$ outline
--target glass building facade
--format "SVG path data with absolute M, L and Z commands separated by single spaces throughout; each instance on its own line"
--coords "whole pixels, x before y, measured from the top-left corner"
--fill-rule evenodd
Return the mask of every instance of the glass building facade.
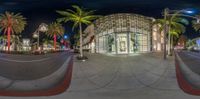
M 152 22 L 153 22 L 152 18 L 143 16 L 142 15 L 125 13 L 121 13 L 119 14 L 114 14 L 106 16 L 103 17 L 95 21 L 94 26 L 94 31 L 95 39 L 94 41 L 95 45 L 95 49 L 97 53 L 101 53 L 120 54 L 139 53 L 148 52 L 152 50 Z

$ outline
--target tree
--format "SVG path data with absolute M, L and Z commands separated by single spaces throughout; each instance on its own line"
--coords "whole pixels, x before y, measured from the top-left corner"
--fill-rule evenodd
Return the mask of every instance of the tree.
M 0 14 L 0 26 L 1 30 L 3 30 L 5 34 L 7 32 L 8 50 L 9 53 L 10 51 L 10 46 L 11 32 L 14 36 L 14 34 L 18 34 L 22 32 L 24 29 L 27 23 L 26 21 L 26 17 L 25 19 L 20 13 L 15 14 L 11 12 L 5 12 L 5 14 Z
M 14 44 L 14 51 L 17 51 L 19 48 L 22 49 L 22 42 L 20 41 L 21 35 L 11 35 L 11 41 L 13 46 Z
M 172 29 L 170 30 L 171 40 L 171 46 L 170 44 L 171 48 L 175 48 L 174 47 L 174 45 L 177 41 L 180 36 L 180 34 L 184 32 L 185 31 L 175 30 L 177 29 Z M 172 50 L 173 50 L 174 49 L 172 49 Z
M 82 28 L 82 24 L 84 24 L 88 25 L 92 23 L 92 21 L 99 17 L 100 16 L 94 15 L 93 16 L 94 12 L 92 9 L 92 11 L 88 11 L 84 9 L 79 7 L 79 6 L 74 5 L 71 7 L 75 10 L 66 9 L 68 10 L 62 11 L 55 11 L 64 17 L 60 18 L 58 18 L 57 21 L 60 22 L 65 22 L 65 23 L 69 21 L 73 22 L 74 24 L 73 23 L 73 28 L 71 29 L 73 29 L 78 26 L 79 26 L 80 40 L 80 57 L 83 58 L 83 53 L 82 46 L 83 41 L 82 34 L 83 36 Z
M 77 33 L 73 35 L 74 45 L 74 46 L 76 49 L 79 45 L 80 47 L 80 34 Z
M 158 19 L 152 24 L 159 24 L 161 25 L 160 30 L 161 31 L 163 31 L 165 27 L 166 22 L 169 28 L 169 33 L 167 33 L 168 37 L 168 55 L 172 54 L 171 53 L 171 48 L 172 50 L 171 45 L 173 43 L 173 39 L 171 37 L 175 35 L 176 36 L 181 33 L 184 33 L 185 31 L 185 26 L 182 24 L 188 25 L 189 23 L 186 19 L 174 16 L 172 17 L 167 18 L 167 20 L 162 19 Z
M 53 23 L 51 23 L 48 27 L 48 32 L 47 30 L 46 35 L 52 38 L 53 36 L 54 40 L 54 49 L 56 50 L 57 36 L 63 36 L 63 35 L 65 31 L 64 27 L 59 23 L 55 22 Z
M 200 22 L 199 18 L 200 20 L 200 15 L 196 15 L 197 19 L 198 17 L 197 21 L 192 21 L 192 25 L 195 30 L 198 31 L 200 30 Z
M 196 23 L 193 23 L 193 28 L 197 31 L 199 31 L 200 29 L 200 24 Z

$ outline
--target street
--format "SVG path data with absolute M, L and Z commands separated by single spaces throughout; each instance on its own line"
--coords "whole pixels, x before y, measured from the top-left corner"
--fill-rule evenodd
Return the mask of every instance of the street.
M 72 54 L 68 52 L 62 52 L 58 53 L 55 53 L 43 55 L 20 55 L 0 54 L 0 95 L 9 95 L 11 92 L 10 96 L 19 96 L 23 95 L 32 96 L 39 94 L 40 93 L 37 93 L 38 90 L 41 94 L 44 89 L 44 92 L 55 87 L 55 86 L 59 86 L 62 81 L 67 80 L 71 81 L 71 77 L 67 78 L 70 72 L 68 71 L 69 67 L 72 56 Z M 23 93 L 21 95 L 20 91 L 21 92 Z M 68 83 L 65 85 L 69 85 Z M 35 93 L 33 94 L 30 93 Z
M 186 65 L 194 72 L 200 75 L 200 60 L 199 62 L 200 58 L 200 53 L 186 51 L 182 51 L 178 53 L 181 58 Z
M 189 94 L 196 95 L 200 95 L 200 82 L 199 84 L 200 80 L 199 67 L 200 62 L 198 61 L 200 57 L 200 54 L 195 52 L 183 51 L 181 51 L 176 54 L 175 64 L 176 62 L 176 68 L 177 78 L 180 88 L 184 91 Z
M 66 59 L 71 55 L 66 55 L 66 53 L 56 53 L 52 54 L 44 55 L 33 56 L 35 55 L 30 56 L 26 55 L 11 55 L 1 54 L 0 57 L 0 75 L 7 78 L 15 80 L 32 80 L 44 77 L 52 73 L 62 66 L 63 62 L 67 60 Z

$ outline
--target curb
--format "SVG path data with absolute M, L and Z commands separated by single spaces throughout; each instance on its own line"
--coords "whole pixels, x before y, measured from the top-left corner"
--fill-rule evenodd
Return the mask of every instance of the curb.
M 180 88 L 186 93 L 193 95 L 200 95 L 200 89 L 197 89 L 192 86 L 183 76 L 183 72 L 182 74 L 180 67 L 180 64 L 177 58 L 177 53 L 175 56 L 175 61 L 176 71 L 177 81 L 179 85 Z
M 68 65 L 64 78 L 62 82 L 60 82 L 60 84 L 55 86 L 55 87 L 45 90 L 31 91 L 24 92 L 16 91 L 9 91 L 3 90 L 5 91 L 0 90 L 0 96 L 50 96 L 59 94 L 64 92 L 69 88 L 71 81 L 72 76 L 73 64 L 73 59 L 72 57 L 74 56 L 72 56 L 68 64 Z

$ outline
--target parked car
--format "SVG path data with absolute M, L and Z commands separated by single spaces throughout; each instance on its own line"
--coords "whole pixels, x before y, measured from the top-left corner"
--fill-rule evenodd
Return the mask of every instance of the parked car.
M 34 50 L 33 52 L 32 50 L 32 54 L 37 55 L 45 54 L 45 52 L 41 50 Z

